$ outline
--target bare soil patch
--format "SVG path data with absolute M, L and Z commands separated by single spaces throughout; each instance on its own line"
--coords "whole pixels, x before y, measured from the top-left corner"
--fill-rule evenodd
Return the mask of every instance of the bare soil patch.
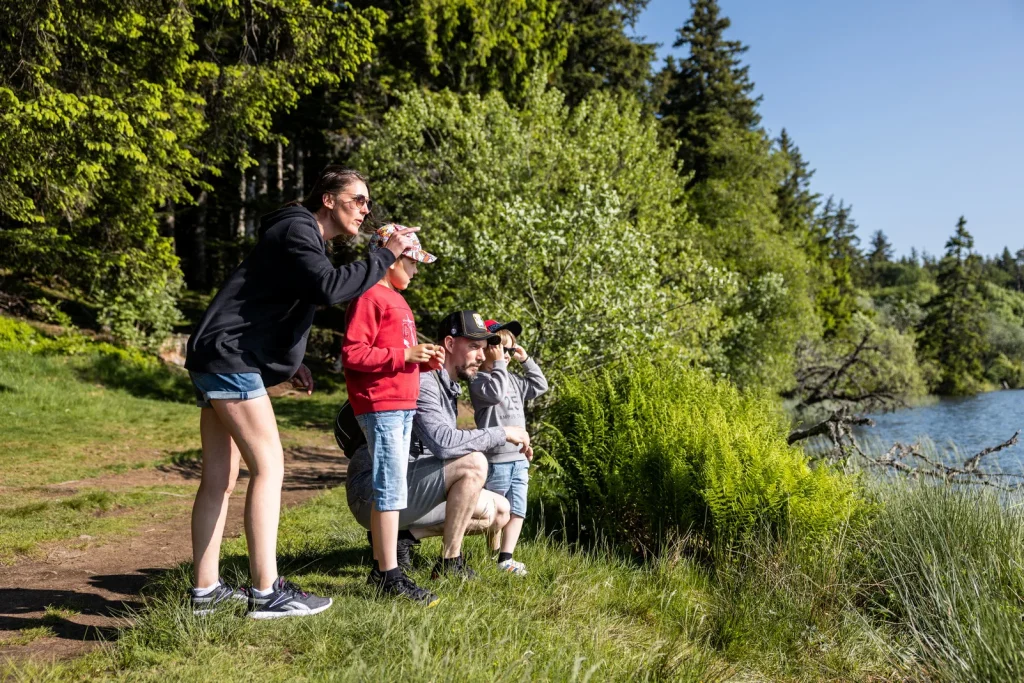
M 20 563 L 0 569 L 0 643 L 17 638 L 22 630 L 46 625 L 55 633 L 23 645 L 0 645 L 0 659 L 35 657 L 50 659 L 81 655 L 101 643 L 116 638 L 118 628 L 132 625 L 126 613 L 141 606 L 138 595 L 151 576 L 191 558 L 190 523 L 191 496 L 180 496 L 180 514 L 170 520 L 138 527 L 131 536 L 87 541 L 76 548 L 67 543 L 48 545 L 46 559 Z M 293 506 L 309 499 L 323 489 L 344 484 L 348 461 L 335 449 L 306 447 L 288 449 L 285 454 L 286 464 L 282 500 L 284 505 Z M 115 491 L 139 486 L 199 484 L 200 463 L 187 461 L 46 487 L 44 492 L 62 496 L 81 488 Z M 242 532 L 243 501 L 249 478 L 243 467 L 229 510 L 225 537 L 236 536 Z M 43 618 L 47 605 L 79 612 L 72 616 Z

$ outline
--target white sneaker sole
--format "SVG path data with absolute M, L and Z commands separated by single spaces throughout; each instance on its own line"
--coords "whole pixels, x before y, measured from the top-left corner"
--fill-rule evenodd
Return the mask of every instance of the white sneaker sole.
M 325 605 L 317 608 L 305 610 L 297 610 L 278 612 L 265 612 L 255 611 L 248 614 L 249 618 L 260 620 L 275 619 L 280 618 L 306 616 L 311 616 L 322 612 L 331 607 L 333 603 L 333 599 L 329 599 L 329 602 Z

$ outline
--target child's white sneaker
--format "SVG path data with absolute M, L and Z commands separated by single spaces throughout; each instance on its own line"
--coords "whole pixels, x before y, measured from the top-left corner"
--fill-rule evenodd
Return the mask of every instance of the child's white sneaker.
M 525 564 L 511 559 L 509 559 L 498 563 L 499 570 L 519 576 L 526 576 L 528 573 Z

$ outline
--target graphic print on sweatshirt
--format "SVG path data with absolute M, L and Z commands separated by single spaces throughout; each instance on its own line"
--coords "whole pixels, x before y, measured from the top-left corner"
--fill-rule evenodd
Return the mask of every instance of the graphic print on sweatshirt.
M 403 341 L 405 348 L 411 348 L 417 344 L 417 339 L 415 321 L 407 313 L 406 316 L 402 321 Z

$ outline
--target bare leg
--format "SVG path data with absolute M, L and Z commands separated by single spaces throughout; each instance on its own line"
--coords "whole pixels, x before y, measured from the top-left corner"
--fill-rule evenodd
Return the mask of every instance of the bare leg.
M 374 557 L 377 561 L 379 570 L 384 572 L 397 567 L 397 546 L 399 518 L 399 511 L 389 511 L 379 512 L 374 505 L 371 511 L 371 533 Z
M 278 576 L 276 561 L 276 544 L 280 513 L 281 491 L 283 480 L 283 451 L 280 441 L 276 419 L 268 396 L 247 400 L 215 400 L 211 401 L 222 424 L 226 426 L 246 465 L 250 475 L 245 507 L 245 530 L 249 554 L 251 580 L 253 587 L 263 591 L 269 589 Z
M 508 523 L 503 529 L 500 550 L 502 552 L 513 553 L 518 541 L 524 522 L 524 518 L 517 515 L 511 515 Z
M 466 527 L 465 535 L 491 532 L 495 527 L 499 529 L 509 521 L 509 503 L 504 497 L 485 490 L 480 492 L 477 504 L 472 516 Z M 426 527 L 413 527 L 408 530 L 418 540 L 430 537 L 442 536 L 444 532 L 444 524 Z
M 239 465 L 239 450 L 212 408 L 204 408 L 201 412 L 200 426 L 203 452 L 201 481 L 192 510 L 191 529 L 196 587 L 209 587 L 219 580 L 219 554 L 230 496 L 237 480 Z
M 461 546 L 464 535 L 478 505 L 486 478 L 487 462 L 482 453 L 475 452 L 445 463 L 444 473 L 447 486 L 443 540 L 443 557 L 447 559 L 458 557 L 461 553 Z

